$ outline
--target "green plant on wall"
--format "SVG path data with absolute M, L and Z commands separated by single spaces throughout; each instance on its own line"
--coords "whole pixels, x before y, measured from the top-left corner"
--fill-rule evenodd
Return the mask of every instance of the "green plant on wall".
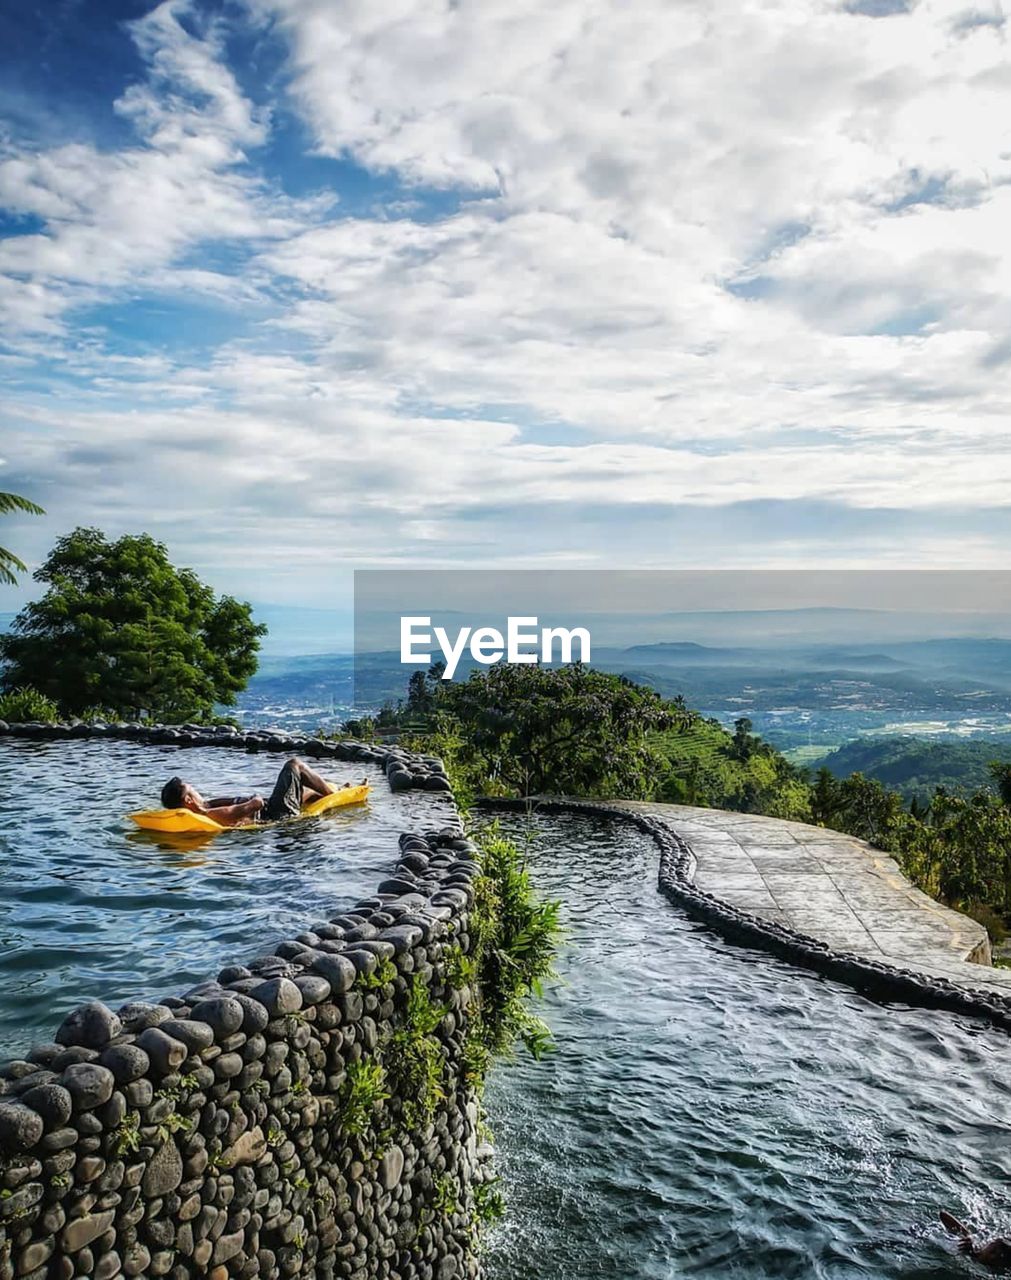
M 115 1131 L 111 1145 L 111 1152 L 117 1156 L 138 1151 L 140 1144 L 140 1118 L 138 1112 L 130 1112 Z
M 496 1176 L 479 1183 L 475 1186 L 473 1196 L 475 1221 L 478 1228 L 489 1226 L 501 1220 L 505 1213 L 505 1199 L 500 1186 L 500 1181 Z
M 385 1055 L 391 1086 L 402 1100 L 404 1124 L 409 1129 L 421 1127 L 430 1121 L 438 1104 L 445 1096 L 443 1085 L 444 1058 L 441 1043 L 434 1033 L 447 1012 L 446 1008 L 432 1004 L 428 986 L 416 979 L 409 985 L 403 1023 L 393 1032 L 388 1042 Z
M 392 961 L 384 958 L 372 974 L 363 973 L 358 976 L 357 985 L 364 990 L 377 990 L 394 981 L 397 976 L 397 970 Z
M 432 1205 L 436 1214 L 443 1216 L 451 1216 L 459 1211 L 459 1186 L 455 1178 L 448 1174 L 444 1174 L 435 1183 Z
M 468 1068 L 474 1079 L 482 1077 L 490 1057 L 510 1052 L 517 1040 L 537 1059 L 552 1047 L 551 1033 L 544 1022 L 530 1011 L 529 999 L 540 995 L 543 981 L 552 973 L 553 958 L 562 932 L 559 901 L 539 899 L 532 884 L 524 856 L 515 843 L 504 838 L 495 823 L 477 836 L 481 874 L 475 882 L 475 905 L 471 915 L 472 957 L 476 966 L 480 999 L 468 1033 Z
M 155 1131 L 156 1136 L 160 1144 L 164 1145 L 172 1135 L 178 1132 L 188 1132 L 193 1128 L 195 1121 L 180 1115 L 177 1111 L 173 1111 L 158 1124 Z
M 377 1111 L 390 1097 L 384 1066 L 377 1062 L 358 1061 L 349 1064 L 340 1097 L 339 1122 L 342 1129 L 349 1134 L 362 1135 L 371 1128 Z
M 464 953 L 458 944 L 446 948 L 442 958 L 442 964 L 444 979 L 447 985 L 456 990 L 473 985 L 477 977 L 477 964 L 474 958 Z

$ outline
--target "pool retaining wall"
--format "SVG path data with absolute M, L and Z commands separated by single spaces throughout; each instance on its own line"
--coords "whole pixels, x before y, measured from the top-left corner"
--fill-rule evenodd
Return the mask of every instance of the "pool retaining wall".
M 433 808 L 438 828 L 400 837 L 400 858 L 372 897 L 276 946 L 272 953 L 230 967 L 182 995 L 128 1004 L 115 1013 L 96 1001 L 71 1013 L 49 1043 L 0 1068 L 0 1280 L 168 1276 L 170 1280 L 305 1277 L 369 1280 L 447 1280 L 478 1275 L 474 1241 L 482 1186 L 491 1180 L 490 1147 L 481 1141 L 478 1098 L 464 1067 L 469 1020 L 477 994 L 462 981 L 478 865 L 447 794 Z M 391 748 L 273 734 L 235 734 L 185 727 L 4 725 L 0 732 L 28 738 L 114 736 L 150 742 L 286 751 L 380 764 L 394 789 L 450 790 L 440 762 Z
M 906 970 L 856 954 L 833 950 L 827 943 L 727 903 L 693 883 L 694 859 L 689 843 L 661 818 L 603 802 L 551 798 L 523 800 L 496 799 L 480 801 L 481 808 L 509 810 L 537 809 L 547 812 L 578 812 L 625 821 L 651 837 L 660 851 L 658 886 L 665 897 L 727 939 L 759 949 L 843 983 L 875 999 L 949 1011 L 979 1017 L 1004 1030 L 1011 1031 L 1011 999 L 999 994 L 978 992 L 941 978 Z

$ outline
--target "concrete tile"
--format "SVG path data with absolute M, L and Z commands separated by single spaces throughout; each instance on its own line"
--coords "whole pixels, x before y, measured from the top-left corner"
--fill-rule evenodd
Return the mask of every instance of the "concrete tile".
M 721 901 L 749 912 L 760 914 L 774 913 L 778 916 L 782 913 L 776 901 L 769 893 L 753 892 L 749 890 L 729 890 L 719 895 Z
M 721 895 L 731 891 L 745 890 L 758 894 L 767 894 L 765 882 L 756 872 L 729 873 L 707 867 L 705 869 L 699 868 L 695 881 L 698 887 L 716 895 Z
M 817 877 L 827 883 L 831 882 L 829 877 L 815 860 L 802 858 L 802 856 L 792 855 L 778 858 L 770 858 L 766 856 L 755 856 L 752 860 L 757 870 L 764 875 L 793 875 L 811 878 Z
M 696 858 L 698 886 L 728 904 L 818 938 L 834 948 L 882 958 L 908 971 L 946 978 L 975 990 L 1011 992 L 1011 972 L 972 964 L 959 959 L 980 942 L 981 930 L 975 923 L 935 903 L 906 881 L 893 858 L 841 833 L 760 817 L 680 806 L 637 804 L 628 806 L 657 815 L 688 842 Z

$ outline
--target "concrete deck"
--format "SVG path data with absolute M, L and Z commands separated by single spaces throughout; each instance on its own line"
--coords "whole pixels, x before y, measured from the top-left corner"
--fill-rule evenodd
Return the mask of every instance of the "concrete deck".
M 663 821 L 689 845 L 696 859 L 695 884 L 721 901 L 821 940 L 838 952 L 851 952 L 931 977 L 942 977 L 969 989 L 1011 995 L 1011 970 L 991 968 L 986 930 L 974 921 L 936 902 L 909 882 L 891 857 L 855 838 L 823 828 L 760 816 L 674 805 L 620 802 L 620 807 L 646 812 Z

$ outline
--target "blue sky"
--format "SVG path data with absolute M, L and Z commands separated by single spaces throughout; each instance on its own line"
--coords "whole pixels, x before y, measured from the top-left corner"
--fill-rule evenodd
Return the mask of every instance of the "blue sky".
M 733 0 L 556 0 L 266 0 L 19 4 L 0 2 L 0 352 L 0 488 L 26 493 L 48 509 L 44 519 L 5 519 L 1 540 L 36 565 L 56 537 L 78 524 L 152 533 L 217 586 L 262 603 L 345 607 L 353 567 L 998 567 L 1009 553 L 1007 421 L 1011 399 L 1011 135 L 1006 23 L 1000 1 L 773 0 L 745 10 Z M 17 608 L 32 588 L 0 588 L 0 610 Z

